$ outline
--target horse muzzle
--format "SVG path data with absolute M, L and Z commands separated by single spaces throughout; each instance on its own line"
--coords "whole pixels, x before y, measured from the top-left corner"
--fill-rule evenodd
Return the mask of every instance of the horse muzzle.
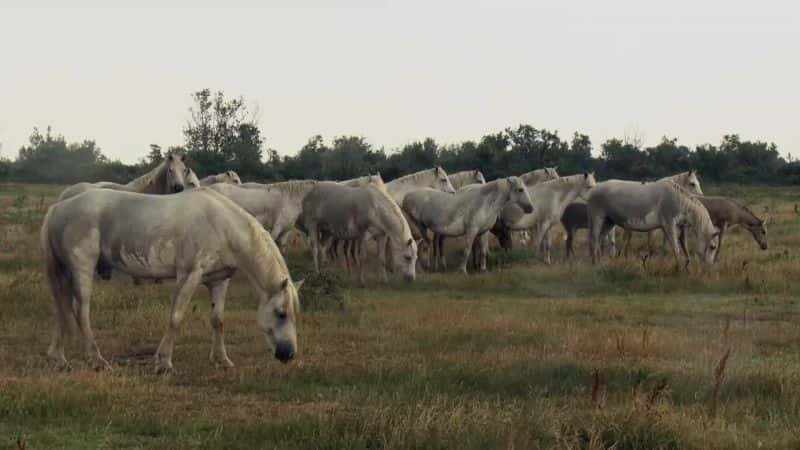
M 534 209 L 532 205 L 524 205 L 522 208 L 525 213 L 528 214 L 533 213 Z
M 413 274 L 405 274 L 403 277 L 406 282 L 410 283 L 415 281 L 415 275 Z
M 175 184 L 173 187 L 173 192 L 175 193 L 179 193 L 183 191 L 184 191 L 184 186 L 181 184 Z
M 285 364 L 292 360 L 294 358 L 295 354 L 294 346 L 287 344 L 280 344 L 276 346 L 275 354 L 275 358 Z
M 761 243 L 760 246 L 761 250 L 767 250 L 768 248 L 768 244 L 766 243 Z

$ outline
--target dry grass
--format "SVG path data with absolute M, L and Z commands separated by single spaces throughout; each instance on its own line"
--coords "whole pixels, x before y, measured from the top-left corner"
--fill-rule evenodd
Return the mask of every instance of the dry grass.
M 206 362 L 210 341 L 208 294 L 199 292 L 179 338 L 174 359 L 178 373 L 168 378 L 153 375 L 151 356 L 163 332 L 170 284 L 135 287 L 123 276 L 96 285 L 93 320 L 101 347 L 116 369 L 98 374 L 80 365 L 77 339 L 67 348 L 76 370 L 56 373 L 43 356 L 51 327 L 49 300 L 42 278 L 36 235 L 41 217 L 38 198 L 51 202 L 59 190 L 40 186 L 0 186 L 0 419 L 0 448 L 403 448 L 783 448 L 800 446 L 800 335 L 796 304 L 800 288 L 797 194 L 791 189 L 753 189 L 737 191 L 738 196 L 757 200 L 753 210 L 771 209 L 770 250 L 763 252 L 741 231 L 727 237 L 721 266 L 709 271 L 694 266 L 690 274 L 678 274 L 670 263 L 653 257 L 644 268 L 639 256 L 591 267 L 586 261 L 545 267 L 521 251 L 502 257 L 502 266 L 483 275 L 427 274 L 411 286 L 395 281 L 384 287 L 373 274 L 366 289 L 356 289 L 353 277 L 341 272 L 320 279 L 314 295 L 322 299 L 334 292 L 330 280 L 344 280 L 333 307 L 319 306 L 301 316 L 299 358 L 287 367 L 271 359 L 253 321 L 255 299 L 243 279 L 233 282 L 226 320 L 228 352 L 238 368 L 224 372 Z M 298 250 L 290 263 L 296 272 L 309 270 L 304 254 Z

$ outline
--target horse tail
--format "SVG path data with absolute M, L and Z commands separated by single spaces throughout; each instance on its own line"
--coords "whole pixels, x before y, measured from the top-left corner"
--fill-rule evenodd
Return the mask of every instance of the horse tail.
M 44 218 L 40 236 L 40 241 L 43 253 L 45 269 L 45 275 L 47 279 L 47 284 L 53 300 L 54 311 L 57 321 L 66 326 L 70 316 L 77 321 L 77 317 L 73 314 L 73 292 L 70 273 L 68 267 L 59 257 L 54 244 L 51 238 L 50 222 L 53 211 L 58 204 L 55 204 L 49 208 Z

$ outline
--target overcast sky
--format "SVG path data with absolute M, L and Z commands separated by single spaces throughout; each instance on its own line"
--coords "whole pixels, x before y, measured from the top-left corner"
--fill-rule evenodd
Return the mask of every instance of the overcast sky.
M 1 1 L 0 6 L 0 140 L 4 157 L 14 156 L 35 126 L 50 126 L 71 141 L 94 138 L 107 156 L 131 162 L 147 154 L 149 144 L 180 145 L 193 91 L 208 88 L 243 97 L 260 110 L 260 123 L 267 145 L 284 154 L 294 154 L 311 136 L 364 135 L 372 144 L 390 149 L 428 136 L 446 144 L 474 138 L 522 123 L 555 130 L 568 139 L 576 130 L 590 135 L 596 147 L 608 137 L 639 134 L 651 145 L 667 134 L 686 144 L 718 143 L 723 134 L 737 132 L 744 138 L 774 141 L 785 155 L 800 146 L 800 7 L 796 1 L 588 1 L 584 2 L 484 1 L 229 1 L 214 3 L 198 1 L 139 1 L 112 8 L 113 1 Z

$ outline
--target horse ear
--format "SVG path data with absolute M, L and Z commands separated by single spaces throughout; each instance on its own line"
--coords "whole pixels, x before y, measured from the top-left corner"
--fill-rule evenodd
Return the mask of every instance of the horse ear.
M 185 162 L 186 160 L 186 156 L 185 154 L 181 154 L 181 162 Z
M 288 288 L 289 278 L 287 278 L 282 282 L 281 287 L 282 290 L 286 290 Z
M 305 281 L 305 278 L 294 283 L 295 289 L 299 292 L 301 288 Z
M 409 240 L 407 242 L 407 246 L 411 246 L 412 245 L 414 241 L 413 238 L 409 238 Z
M 171 153 L 170 153 L 167 159 L 169 160 L 167 161 L 171 161 L 170 162 L 174 160 L 174 155 Z
M 588 178 L 589 175 L 588 172 L 584 172 L 584 178 Z

